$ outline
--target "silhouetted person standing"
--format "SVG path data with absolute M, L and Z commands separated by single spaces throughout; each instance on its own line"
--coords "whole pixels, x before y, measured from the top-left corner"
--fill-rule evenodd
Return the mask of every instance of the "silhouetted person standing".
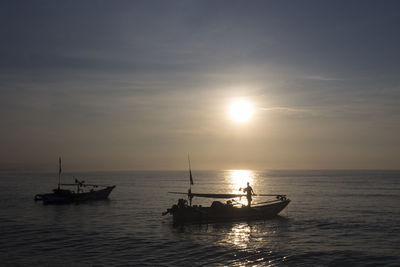
M 251 207 L 252 195 L 253 194 L 255 194 L 251 186 L 250 185 L 248 181 L 247 183 L 247 187 L 242 190 L 246 193 L 247 193 L 248 207 Z

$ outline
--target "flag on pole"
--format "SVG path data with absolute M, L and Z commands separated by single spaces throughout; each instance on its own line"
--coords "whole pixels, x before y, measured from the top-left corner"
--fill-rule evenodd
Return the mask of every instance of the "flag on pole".
M 194 184 L 191 170 L 191 167 L 189 153 L 188 155 L 188 161 L 189 165 L 190 179 L 190 185 L 193 185 Z
M 190 169 L 190 184 L 193 185 L 194 184 L 192 174 Z
M 62 171 L 61 164 L 61 157 L 59 157 L 59 173 L 60 175 Z

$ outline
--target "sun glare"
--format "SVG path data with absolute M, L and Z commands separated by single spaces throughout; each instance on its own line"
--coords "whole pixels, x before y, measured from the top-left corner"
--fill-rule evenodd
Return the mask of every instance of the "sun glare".
M 252 106 L 249 102 L 241 100 L 240 100 L 233 102 L 230 106 L 229 114 L 232 120 L 233 120 L 237 122 L 245 122 L 247 121 L 252 117 L 253 113 L 253 108 Z
M 245 187 L 247 182 L 253 183 L 254 181 L 254 172 L 250 170 L 230 170 L 229 173 L 230 178 L 234 188 L 237 189 L 241 187 Z
M 234 194 L 243 194 L 243 188 L 246 187 L 248 181 L 252 186 L 254 186 L 255 178 L 255 174 L 253 171 L 249 170 L 230 170 L 228 174 L 230 179 L 231 185 L 231 193 Z M 239 204 L 247 205 L 247 198 L 243 197 L 236 201 Z

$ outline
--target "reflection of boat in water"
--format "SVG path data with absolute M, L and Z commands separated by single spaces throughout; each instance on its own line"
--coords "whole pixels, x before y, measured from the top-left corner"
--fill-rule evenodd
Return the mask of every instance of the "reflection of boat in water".
M 169 209 L 163 215 L 170 213 L 173 217 L 174 222 L 206 222 L 227 221 L 246 220 L 265 219 L 274 217 L 280 213 L 291 201 L 283 195 L 276 195 L 277 199 L 261 203 L 257 205 L 250 207 L 242 205 L 241 207 L 237 207 L 232 204 L 232 201 L 227 201 L 226 204 L 215 200 L 210 207 L 205 207 L 194 205 L 188 205 L 186 199 L 179 199 L 178 204 L 174 205 Z M 241 197 L 236 194 L 205 194 L 203 195 L 213 195 L 212 198 L 230 198 Z M 204 194 L 193 194 L 188 193 L 189 200 L 192 196 L 191 195 L 199 196 Z M 221 195 L 221 197 L 217 196 Z
M 53 193 L 41 194 L 37 194 L 34 199 L 36 201 L 41 201 L 45 204 L 61 204 L 76 203 L 93 200 L 100 200 L 107 199 L 112 190 L 115 188 L 115 185 L 111 186 L 107 186 L 92 184 L 86 184 L 85 181 L 80 181 L 75 178 L 75 183 L 69 184 L 60 184 L 61 164 L 61 157 L 59 160 L 59 181 L 58 188 L 54 189 Z M 76 187 L 76 191 L 66 189 L 62 189 L 61 186 L 69 186 Z M 85 191 L 86 186 L 91 190 Z M 99 187 L 104 187 L 101 189 L 95 190 Z
M 174 205 L 162 215 L 171 214 L 175 223 L 190 222 L 204 222 L 227 221 L 245 220 L 264 219 L 275 217 L 290 203 L 290 199 L 286 198 L 286 195 L 258 194 L 252 194 L 255 196 L 260 196 L 265 197 L 274 195 L 275 199 L 258 203 L 250 207 L 252 190 L 245 194 L 224 194 L 202 193 L 191 193 L 191 185 L 193 185 L 193 179 L 189 162 L 190 186 L 188 193 L 176 192 L 168 192 L 174 194 L 187 195 L 189 202 L 184 199 L 179 199 L 177 204 Z M 192 205 L 192 199 L 195 197 L 199 197 L 217 199 L 233 199 L 227 201 L 225 204 L 219 201 L 214 201 L 210 207 L 203 207 L 200 205 Z M 232 201 L 236 202 L 234 198 L 247 197 L 249 202 L 249 206 L 241 205 L 234 205 Z M 248 185 L 250 189 L 252 188 Z

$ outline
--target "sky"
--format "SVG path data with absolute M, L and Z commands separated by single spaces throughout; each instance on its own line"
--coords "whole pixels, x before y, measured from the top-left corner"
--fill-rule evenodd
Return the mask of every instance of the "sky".
M 58 156 L 62 157 L 64 170 L 170 170 L 187 169 L 187 156 L 189 152 L 193 169 L 254 169 L 259 170 L 282 169 L 399 169 L 400 162 L 400 1 L 158 1 L 0 1 L 0 170 L 58 170 Z M 244 101 L 252 106 L 252 117 L 243 122 L 235 121 L 229 114 L 230 105 L 236 101 Z

